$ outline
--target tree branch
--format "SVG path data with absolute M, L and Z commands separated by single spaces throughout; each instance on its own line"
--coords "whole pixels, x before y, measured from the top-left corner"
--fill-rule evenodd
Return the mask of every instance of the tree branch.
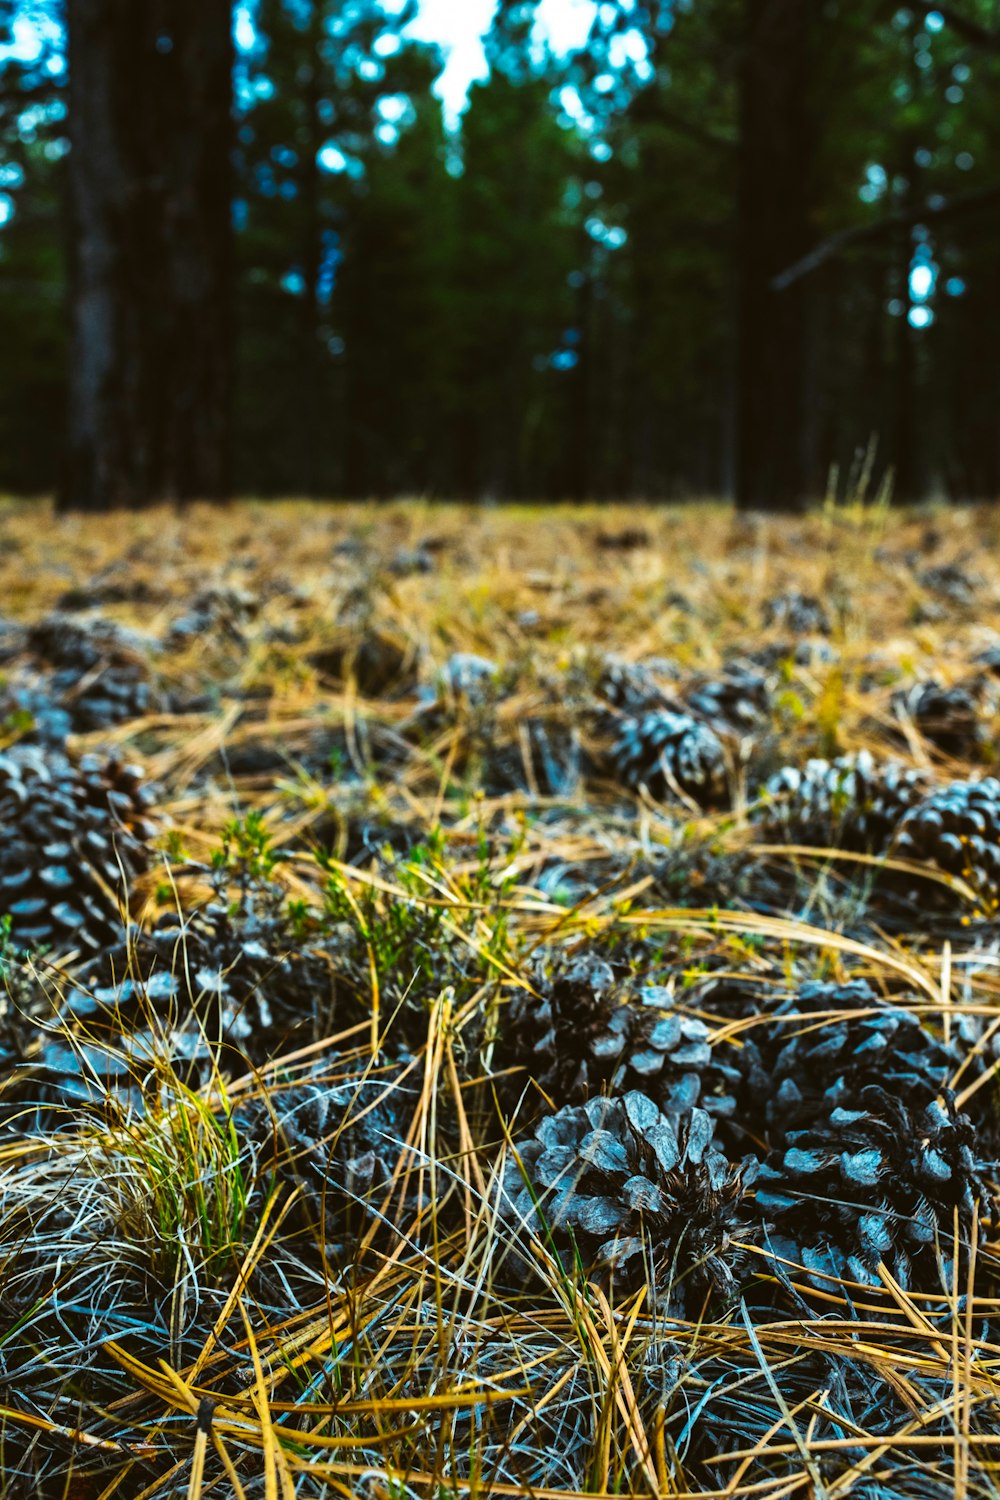
M 840 230 L 816 246 L 798 261 L 774 277 L 770 282 L 772 290 L 781 291 L 818 269 L 844 251 L 858 244 L 877 240 L 899 229 L 919 223 L 952 219 L 982 206 L 1000 202 L 1000 183 L 930 203 L 925 203 L 910 211 L 896 211 L 877 221 Z

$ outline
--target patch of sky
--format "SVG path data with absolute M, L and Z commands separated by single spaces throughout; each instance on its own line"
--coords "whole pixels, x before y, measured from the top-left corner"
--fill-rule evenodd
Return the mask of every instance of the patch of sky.
M 321 305 L 328 306 L 331 302 L 336 283 L 337 272 L 342 256 L 340 236 L 335 230 L 325 229 L 322 236 L 320 263 L 317 276 L 317 298 Z
M 917 263 L 912 267 L 910 275 L 910 294 L 912 299 L 918 303 L 924 302 L 929 299 L 933 292 L 936 279 L 936 269 L 933 265 L 925 263 Z
M 963 295 L 967 288 L 967 284 L 961 276 L 951 276 L 944 282 L 944 290 L 946 295 L 950 297 L 958 297 Z
M 866 168 L 866 179 L 859 190 L 859 196 L 863 202 L 871 204 L 876 202 L 886 193 L 888 186 L 888 176 L 884 167 L 877 163 L 870 163 Z
M 418 40 L 439 44 L 445 56 L 445 66 L 433 89 L 442 102 L 449 127 L 455 128 L 466 105 L 471 84 L 487 79 L 488 69 L 483 42 L 496 10 L 497 0 L 420 0 L 418 13 L 406 33 Z M 596 0 L 540 0 L 536 13 L 535 42 L 561 56 L 585 45 L 598 8 Z M 399 15 L 403 8 L 402 0 L 382 0 L 382 7 L 388 15 Z
M 617 33 L 611 38 L 608 49 L 609 62 L 614 69 L 622 69 L 628 64 L 640 67 L 644 64 L 648 64 L 648 47 L 641 33 L 637 29 L 633 28 L 627 31 Z
M 328 143 L 319 150 L 317 157 L 318 165 L 325 171 L 332 173 L 340 173 L 346 171 L 348 166 L 348 159 L 338 146 L 333 143 Z
M 962 171 L 970 171 L 974 165 L 974 158 L 970 152 L 962 151 L 957 154 L 955 158 L 955 166 Z
M 299 297 L 304 295 L 306 288 L 305 278 L 300 268 L 294 267 L 287 270 L 281 279 L 281 286 L 284 291 L 292 296 Z
M 24 172 L 19 163 L 13 162 L 0 163 L 0 189 L 16 189 L 23 185 L 24 179 Z
M 927 305 L 918 305 L 910 308 L 908 315 L 908 323 L 915 329 L 921 330 L 931 327 L 935 320 L 934 311 Z
M 565 121 L 570 125 L 576 126 L 587 134 L 593 129 L 595 122 L 584 106 L 578 89 L 572 85 L 565 85 L 558 91 L 558 99 Z
M 5 226 L 13 218 L 15 206 L 13 198 L 7 192 L 0 192 L 0 227 Z
M 30 13 L 23 11 L 15 15 L 10 25 L 10 41 L 0 46 L 0 64 L 12 58 L 29 65 L 41 62 L 47 51 L 51 50 L 51 54 L 46 61 L 46 69 L 53 76 L 61 74 L 65 67 L 63 52 L 63 31 L 55 18 L 35 9 Z
M 321 169 L 335 174 L 342 173 L 355 181 L 364 177 L 365 171 L 363 162 L 357 157 L 351 155 L 332 141 L 325 144 L 318 153 L 317 160 Z
M 627 231 L 623 227 L 606 225 L 598 215 L 594 215 L 587 219 L 585 226 L 587 233 L 598 243 L 611 250 L 616 250 L 624 247 L 628 239 Z
M 924 18 L 923 23 L 926 30 L 931 33 L 938 33 L 944 28 L 945 20 L 944 16 L 938 11 L 929 11 Z
M 244 3 L 235 5 L 233 16 L 233 38 L 237 50 L 243 53 L 252 52 L 257 42 L 257 31 L 250 6 Z
M 410 96 L 404 93 L 382 95 L 377 102 L 377 110 L 382 120 L 391 125 L 402 125 L 411 123 L 417 116 Z

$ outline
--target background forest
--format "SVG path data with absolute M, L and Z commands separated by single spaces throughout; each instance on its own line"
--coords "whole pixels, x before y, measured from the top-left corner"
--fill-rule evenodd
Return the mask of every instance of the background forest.
M 263 0 L 237 5 L 150 0 L 131 36 L 114 0 L 8 4 L 0 14 L 0 490 L 61 493 L 75 505 L 217 494 L 577 498 L 731 495 L 747 505 L 782 508 L 828 491 L 892 483 L 897 497 L 997 498 L 1000 482 L 1000 3 L 980 0 L 937 6 L 864 0 L 605 0 L 597 6 L 587 47 L 564 56 L 547 50 L 532 0 L 501 0 L 486 42 L 490 71 L 459 120 L 446 118 L 434 89 L 444 59 L 410 33 L 416 5 L 405 0 Z M 114 457 L 98 460 L 66 371 L 80 383 L 85 333 L 94 326 L 93 261 L 114 260 L 116 338 L 103 340 L 120 430 Z M 196 294 L 179 309 L 171 223 L 187 214 L 204 241 Z M 116 177 L 100 157 L 114 128 L 126 139 L 121 198 L 100 208 Z

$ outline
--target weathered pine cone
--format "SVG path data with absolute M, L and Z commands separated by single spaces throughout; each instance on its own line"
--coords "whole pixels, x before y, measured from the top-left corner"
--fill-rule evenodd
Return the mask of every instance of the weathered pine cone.
M 734 1242 L 746 1234 L 750 1217 L 744 1200 L 758 1165 L 752 1156 L 735 1166 L 714 1146 L 712 1117 L 697 1108 L 677 1118 L 663 1114 L 648 1096 L 632 1090 L 621 1097 L 592 1099 L 582 1106 L 567 1106 L 542 1120 L 505 1169 L 503 1196 L 507 1220 L 528 1225 L 546 1243 L 554 1243 L 567 1266 L 578 1252 L 585 1266 L 624 1290 L 642 1285 L 648 1277 L 673 1304 L 694 1306 L 707 1289 L 730 1295 L 738 1284 L 743 1253 Z
M 666 709 L 656 709 L 619 720 L 616 737 L 610 752 L 610 763 L 616 777 L 629 787 L 636 788 L 645 785 L 653 796 L 663 798 L 677 797 L 678 792 L 702 807 L 723 804 L 727 796 L 727 766 L 722 742 L 714 731 L 689 715 Z
M 757 1210 L 771 1224 L 770 1244 L 779 1257 L 803 1265 L 819 1285 L 830 1289 L 829 1277 L 879 1285 L 878 1266 L 883 1262 L 902 1287 L 941 1293 L 943 1263 L 956 1262 L 970 1235 L 976 1201 L 982 1202 L 981 1219 L 989 1219 L 992 1203 L 977 1154 L 975 1130 L 968 1117 L 957 1112 L 949 1094 L 922 1106 L 909 1104 L 875 1083 L 861 1088 L 851 1104 L 826 1105 L 815 1112 L 811 1127 L 788 1132 L 782 1145 L 761 1166 L 756 1199 Z M 958 1213 L 960 1244 L 954 1245 L 954 1215 Z
M 948 687 L 933 681 L 925 681 L 894 697 L 893 706 L 897 715 L 909 717 L 923 737 L 948 755 L 965 759 L 976 759 L 986 743 L 985 729 L 980 721 L 979 708 L 976 697 L 968 687 L 960 685 Z
M 900 819 L 893 844 L 893 853 L 909 860 L 926 862 L 947 873 L 961 877 L 974 891 L 982 914 L 993 917 L 1000 906 L 1000 780 L 988 777 L 976 782 L 954 782 L 924 799 Z M 940 900 L 943 892 L 935 885 L 933 895 Z M 929 900 L 932 894 L 929 887 L 926 893 Z
M 635 1088 L 649 1095 L 661 1110 L 674 1116 L 699 1105 L 717 1117 L 733 1114 L 737 1103 L 728 1086 L 739 1079 L 738 1069 L 714 1056 L 708 1042 L 709 1028 L 702 1020 L 676 1012 L 672 993 L 662 986 L 646 985 L 628 994 L 604 960 L 579 958 L 549 980 L 539 976 L 536 996 L 522 990 L 512 999 L 496 1061 L 502 1067 L 513 1068 L 513 1088 L 520 1094 L 529 1076 L 556 1105 L 576 1104 L 602 1093 L 625 1093 Z
M 928 774 L 894 761 L 878 762 L 865 750 L 833 760 L 809 759 L 804 768 L 784 767 L 767 781 L 761 807 L 754 812 L 755 819 L 768 837 L 823 847 L 829 845 L 875 852 L 884 849 L 900 818 L 926 796 L 931 783 Z
M 0 851 L 0 911 L 11 916 L 13 938 L 20 948 L 63 950 L 80 948 L 98 950 L 115 941 L 122 931 L 120 904 L 126 900 L 128 884 L 150 864 L 148 842 L 157 831 L 148 813 L 150 797 L 142 785 L 142 772 L 118 761 L 86 756 L 75 764 L 60 752 L 18 745 L 0 755 L 0 818 L 5 834 Z

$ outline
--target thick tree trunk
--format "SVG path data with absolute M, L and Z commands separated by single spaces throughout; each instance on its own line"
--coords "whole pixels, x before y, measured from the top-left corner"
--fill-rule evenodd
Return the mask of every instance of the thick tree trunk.
M 738 345 L 735 490 L 740 506 L 765 509 L 794 509 L 807 501 L 814 483 L 806 450 L 805 395 L 806 346 L 805 285 L 800 280 L 779 292 L 772 280 L 802 257 L 810 243 L 808 200 L 812 148 L 807 108 L 809 39 L 816 0 L 745 0 L 746 30 L 741 81 L 740 130 Z
M 231 227 L 231 6 L 219 0 L 68 0 L 70 91 L 69 184 L 72 244 L 69 457 L 62 503 L 86 509 L 139 505 L 163 499 L 220 498 L 228 492 L 231 367 L 232 232 Z

